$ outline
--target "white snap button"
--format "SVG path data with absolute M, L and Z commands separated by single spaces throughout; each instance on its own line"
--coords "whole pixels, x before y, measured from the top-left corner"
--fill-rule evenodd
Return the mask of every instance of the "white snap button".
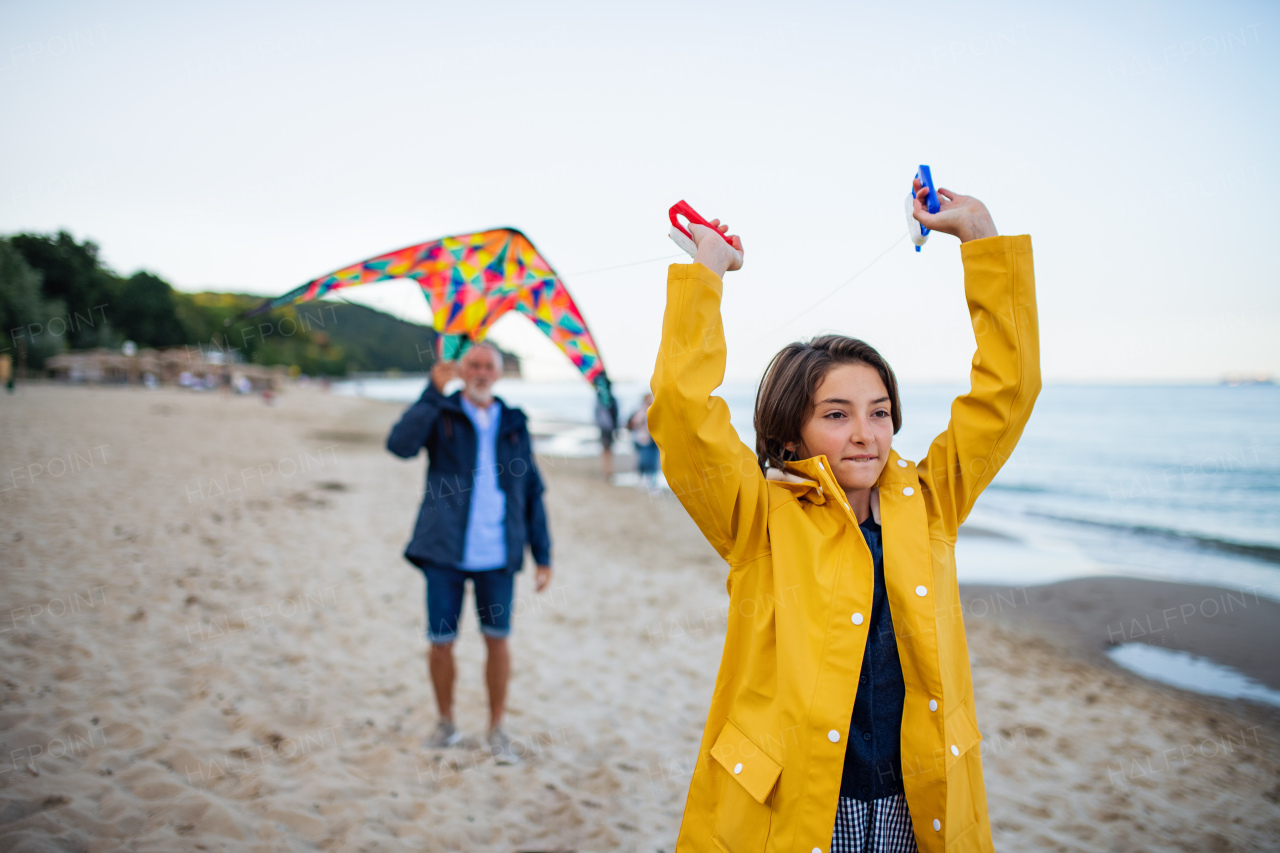
M 922 585 L 916 587 L 915 591 L 918 596 L 923 597 L 927 595 L 927 588 Z
M 864 619 L 863 615 L 860 613 L 855 613 L 851 615 L 851 620 L 854 625 L 860 625 L 863 623 Z
M 933 827 L 935 831 L 940 831 L 941 827 L 941 822 L 936 819 L 933 822 Z
M 825 469 L 821 461 L 820 463 L 819 461 L 818 466 L 821 471 L 825 471 Z
M 823 853 L 822 849 L 817 847 L 813 848 L 812 853 Z
M 914 494 L 914 488 L 909 486 L 903 489 L 903 496 L 910 496 Z
M 907 461 L 903 459 L 900 459 L 896 461 L 898 466 L 904 468 L 908 465 Z
M 840 734 L 837 730 L 832 730 L 828 732 L 828 739 L 833 743 L 838 743 L 840 739 Z
M 951 747 L 951 751 L 954 756 L 958 756 L 960 753 L 958 746 L 953 744 Z
M 931 712 L 936 712 L 938 705 L 936 700 L 929 700 L 929 708 Z
M 741 763 L 737 763 L 734 768 L 735 775 L 739 774 L 743 771 L 743 766 Z

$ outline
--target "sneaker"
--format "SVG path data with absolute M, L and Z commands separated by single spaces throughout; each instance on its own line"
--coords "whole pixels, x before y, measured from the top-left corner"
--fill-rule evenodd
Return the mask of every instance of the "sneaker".
M 456 746 L 462 742 L 462 736 L 452 721 L 440 718 L 434 731 L 424 742 L 424 747 L 430 749 L 442 749 Z
M 513 765 L 519 763 L 519 758 L 512 748 L 511 739 L 501 727 L 495 727 L 489 731 L 487 739 L 496 764 L 503 765 Z

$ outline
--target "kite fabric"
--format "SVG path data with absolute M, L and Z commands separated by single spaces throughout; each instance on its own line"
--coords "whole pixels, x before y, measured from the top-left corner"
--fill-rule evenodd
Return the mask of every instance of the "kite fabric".
M 602 404 L 608 406 L 612 399 L 611 388 L 594 341 L 578 309 L 556 272 L 522 232 L 511 227 L 440 238 L 375 257 L 313 280 L 277 298 L 268 300 L 246 315 L 251 317 L 282 306 L 317 299 L 343 288 L 401 278 L 414 279 L 419 283 L 432 311 L 434 329 L 438 333 L 437 356 L 456 359 L 470 344 L 483 340 L 493 323 L 512 309 L 522 313 L 537 325 L 567 356 L 593 386 Z

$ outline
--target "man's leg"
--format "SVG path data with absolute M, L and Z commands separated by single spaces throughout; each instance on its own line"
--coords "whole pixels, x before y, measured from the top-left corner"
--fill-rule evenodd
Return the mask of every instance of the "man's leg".
M 453 642 L 432 643 L 427 653 L 429 676 L 433 686 L 440 718 L 453 721 L 453 693 L 456 674 L 456 669 L 453 656 Z
M 601 434 L 602 454 L 601 452 L 602 472 L 605 480 L 608 481 L 613 477 L 614 469 L 612 448 L 613 440 L 613 431 L 602 430 Z
M 486 676 L 490 707 L 490 729 L 496 728 L 501 724 L 504 713 L 511 665 L 508 641 L 506 637 L 495 637 L 485 636 L 487 649 Z
M 427 636 L 430 646 L 427 652 L 428 673 L 434 690 L 441 719 L 453 721 L 453 698 L 456 669 L 453 656 L 453 644 L 456 638 L 465 585 L 465 574 L 459 570 L 435 567 L 424 568 L 427 584 L 427 609 L 428 613 Z
M 476 598 L 477 612 L 487 648 L 486 677 L 490 707 L 490 729 L 499 727 L 504 715 L 511 667 L 508 637 L 510 632 L 514 593 L 514 574 L 504 569 L 489 570 L 472 574 Z

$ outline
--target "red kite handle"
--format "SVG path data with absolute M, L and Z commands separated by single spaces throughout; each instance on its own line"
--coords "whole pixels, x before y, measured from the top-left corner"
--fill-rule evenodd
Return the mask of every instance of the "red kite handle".
M 684 216 L 689 223 L 702 225 L 709 228 L 718 234 L 733 248 L 733 244 L 729 235 L 721 233 L 699 214 L 685 201 L 681 200 L 670 208 L 669 215 L 672 226 L 678 230 L 692 241 L 692 235 L 677 219 L 678 215 Z

